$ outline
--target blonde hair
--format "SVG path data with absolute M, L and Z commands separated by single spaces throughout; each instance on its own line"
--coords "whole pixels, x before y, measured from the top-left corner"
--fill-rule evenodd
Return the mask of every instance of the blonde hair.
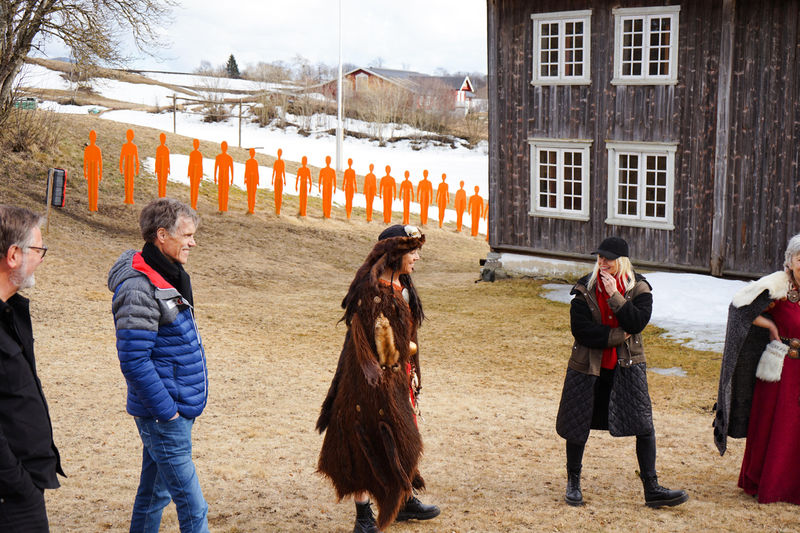
M 631 261 L 628 257 L 621 256 L 615 260 L 618 269 L 615 277 L 622 280 L 626 291 L 631 290 L 635 284 L 635 277 Z M 587 288 L 590 289 L 594 288 L 599 274 L 599 262 L 596 262 L 593 271 L 587 284 Z

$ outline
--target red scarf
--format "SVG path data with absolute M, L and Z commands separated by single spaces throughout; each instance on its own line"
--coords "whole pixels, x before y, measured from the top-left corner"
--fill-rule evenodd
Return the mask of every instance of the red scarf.
M 596 295 L 601 316 L 602 324 L 612 327 L 612 328 L 619 327 L 619 323 L 617 318 L 611 309 L 608 303 L 609 296 L 605 290 L 603 283 L 598 275 L 596 282 Z M 604 348 L 601 367 L 607 369 L 615 369 L 617 362 L 617 352 L 616 347 Z M 618 292 L 624 296 L 625 292 L 625 285 L 619 277 L 615 277 Z

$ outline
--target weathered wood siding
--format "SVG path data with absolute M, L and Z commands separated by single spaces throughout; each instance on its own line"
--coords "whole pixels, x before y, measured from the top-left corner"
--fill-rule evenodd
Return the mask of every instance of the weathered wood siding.
M 798 170 L 800 143 L 800 73 L 798 66 L 800 47 L 797 28 L 800 24 L 799 1 L 737 2 L 734 42 L 728 187 L 729 199 L 726 217 L 728 221 L 725 258 L 727 267 L 750 272 L 766 272 L 781 268 L 785 246 L 791 236 L 800 232 L 800 174 Z
M 614 34 L 613 8 L 675 5 L 679 2 L 618 0 L 613 2 L 488 0 L 490 91 L 490 158 L 490 243 L 497 250 L 505 247 L 568 253 L 589 253 L 606 235 L 617 234 L 630 242 L 633 258 L 665 265 L 710 269 L 711 252 L 715 154 L 722 1 L 680 1 L 678 65 L 678 85 L 615 86 L 610 83 L 613 76 Z M 736 1 L 731 108 L 724 267 L 726 271 L 767 272 L 777 267 L 788 236 L 800 230 L 800 192 L 797 169 L 800 134 L 798 50 L 798 1 Z M 607 225 L 608 154 L 605 141 L 677 142 L 673 231 Z M 593 139 L 590 155 L 590 220 L 586 222 L 529 216 L 530 188 L 530 152 L 529 137 Z M 591 8 L 591 84 L 587 86 L 532 86 L 532 13 L 578 10 Z

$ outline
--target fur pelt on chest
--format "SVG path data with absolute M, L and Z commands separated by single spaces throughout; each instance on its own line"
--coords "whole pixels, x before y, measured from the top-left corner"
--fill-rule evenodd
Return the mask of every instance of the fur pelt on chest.
M 330 479 L 339 499 L 358 492 L 369 492 L 379 506 L 378 527 L 382 530 L 391 524 L 403 502 L 411 495 L 412 488 L 424 488 L 424 482 L 418 471 L 418 464 L 422 451 L 422 443 L 409 396 L 409 377 L 406 369 L 414 351 L 416 332 L 408 305 L 389 288 L 374 283 L 359 288 L 356 310 L 351 316 L 335 374 L 317 422 L 317 429 L 325 435 L 318 463 L 318 471 Z

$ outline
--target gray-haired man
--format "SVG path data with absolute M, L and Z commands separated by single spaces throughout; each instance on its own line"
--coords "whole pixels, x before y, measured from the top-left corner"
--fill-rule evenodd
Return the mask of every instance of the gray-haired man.
M 46 401 L 36 370 L 33 347 L 33 334 L 28 300 L 17 292 L 33 286 L 35 281 L 34 272 L 43 260 L 47 249 L 43 244 L 39 227 L 40 217 L 27 209 L 0 204 L 0 531 L 32 533 L 48 532 L 48 522 L 43 491 L 60 487 L 56 474 L 63 474 L 58 451 L 53 441 L 52 427 Z

